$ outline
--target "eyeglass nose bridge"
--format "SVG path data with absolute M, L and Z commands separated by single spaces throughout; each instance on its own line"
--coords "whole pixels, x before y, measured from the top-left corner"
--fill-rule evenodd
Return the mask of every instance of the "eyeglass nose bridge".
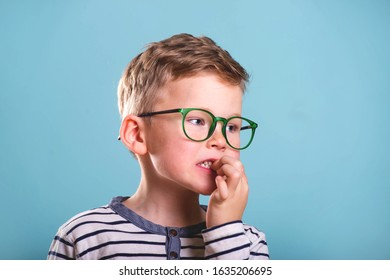
M 210 127 L 209 132 L 207 138 L 208 139 L 213 135 L 217 126 L 218 122 L 222 122 L 222 125 L 221 130 L 222 134 L 227 142 L 228 144 L 229 142 L 227 138 L 226 132 L 226 128 L 228 120 L 225 118 L 221 117 L 217 117 L 213 116 L 213 121 Z

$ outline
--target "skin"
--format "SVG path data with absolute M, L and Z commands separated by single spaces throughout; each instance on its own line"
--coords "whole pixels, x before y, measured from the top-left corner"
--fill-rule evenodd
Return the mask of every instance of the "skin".
M 211 138 L 202 142 L 195 142 L 187 139 L 182 130 L 180 113 L 153 116 L 151 120 L 130 115 L 123 120 L 120 133 L 123 142 L 129 150 L 136 154 L 141 168 L 141 179 L 137 192 L 123 203 L 141 216 L 155 223 L 167 226 L 183 227 L 206 221 L 207 228 L 232 221 L 241 220 L 248 199 L 248 185 L 243 165 L 240 160 L 240 153 L 228 146 L 222 134 L 220 122 Z M 168 82 L 161 90 L 158 100 L 153 111 L 181 108 L 202 108 L 212 112 L 215 116 L 227 118 L 233 116 L 241 115 L 242 107 L 242 91 L 240 87 L 222 81 L 215 75 L 208 72 L 203 74 Z M 207 213 L 199 207 L 199 194 L 210 195 Z M 204 168 L 198 164 L 206 160 L 213 162 L 211 169 Z

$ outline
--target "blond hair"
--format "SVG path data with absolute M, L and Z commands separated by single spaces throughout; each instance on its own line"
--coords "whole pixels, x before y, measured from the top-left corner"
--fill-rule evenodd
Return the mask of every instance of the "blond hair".
M 118 84 L 118 104 L 120 115 L 124 118 L 129 114 L 133 114 L 137 115 L 141 113 L 153 110 L 153 105 L 157 97 L 158 89 L 162 87 L 169 81 L 173 81 L 182 78 L 196 75 L 201 72 L 211 72 L 218 75 L 221 80 L 232 85 L 239 85 L 244 93 L 249 76 L 245 69 L 236 61 L 234 60 L 228 52 L 220 47 L 211 39 L 205 36 L 195 37 L 189 34 L 178 34 L 159 42 L 155 42 L 148 45 L 145 51 L 136 56 L 127 66 Z

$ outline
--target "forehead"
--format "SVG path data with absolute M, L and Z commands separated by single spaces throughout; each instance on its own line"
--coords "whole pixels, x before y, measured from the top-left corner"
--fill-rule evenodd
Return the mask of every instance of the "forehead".
M 217 75 L 209 73 L 203 73 L 195 76 L 187 77 L 172 81 L 167 82 L 164 87 L 160 89 L 159 96 L 156 104 L 155 102 L 154 110 L 161 110 L 177 108 L 199 108 L 206 109 L 219 116 L 228 116 L 241 114 L 242 106 L 242 99 L 243 93 L 240 85 L 232 85 L 220 79 Z

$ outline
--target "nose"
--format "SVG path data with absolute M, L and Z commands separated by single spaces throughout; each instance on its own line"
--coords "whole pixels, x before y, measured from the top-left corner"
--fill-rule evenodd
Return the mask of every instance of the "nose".
M 222 123 L 218 123 L 216 126 L 214 131 L 210 138 L 207 141 L 207 146 L 210 148 L 225 150 L 227 145 L 226 140 L 223 134 L 222 129 L 223 124 Z

